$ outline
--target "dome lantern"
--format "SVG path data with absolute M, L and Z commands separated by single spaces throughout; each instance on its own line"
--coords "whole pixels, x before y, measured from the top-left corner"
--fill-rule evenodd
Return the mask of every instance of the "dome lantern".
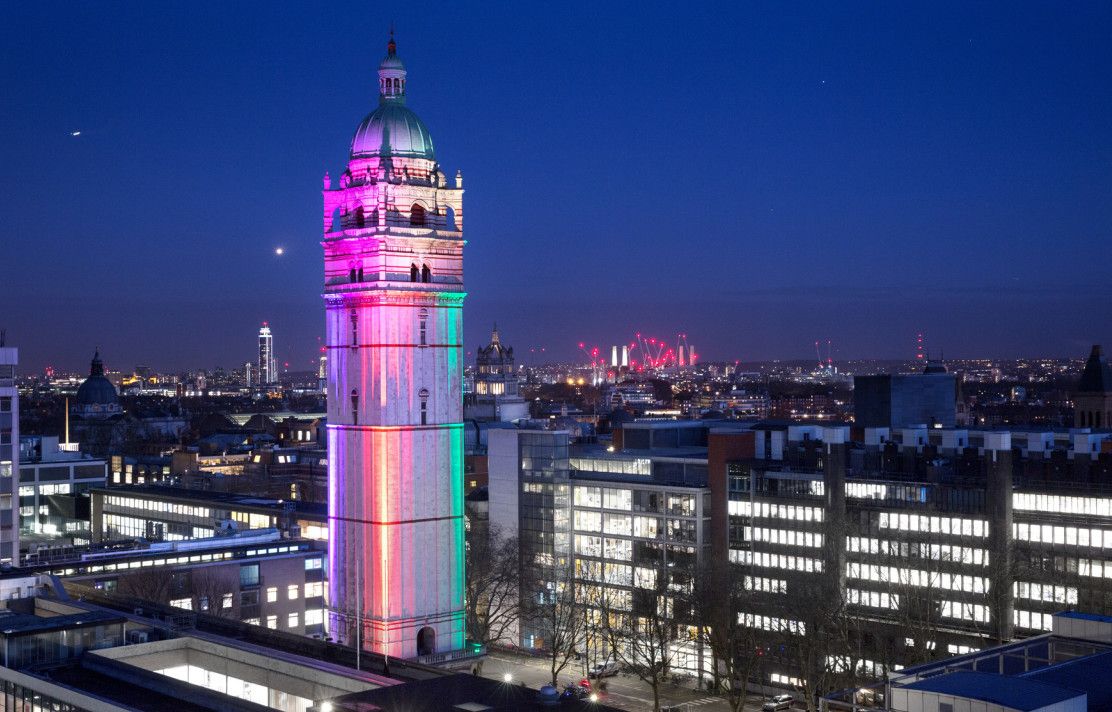
M 379 68 L 379 106 L 361 122 L 352 141 L 350 153 L 351 158 L 409 158 L 435 161 L 435 152 L 429 131 L 415 113 L 406 106 L 406 71 L 403 63 L 396 53 L 396 46 L 392 32 L 387 55 L 381 62 Z
M 404 104 L 405 100 L 406 71 L 403 63 L 396 53 L 396 45 L 392 29 L 387 48 L 387 55 L 380 64 L 378 72 L 379 78 L 379 103 L 395 102 Z

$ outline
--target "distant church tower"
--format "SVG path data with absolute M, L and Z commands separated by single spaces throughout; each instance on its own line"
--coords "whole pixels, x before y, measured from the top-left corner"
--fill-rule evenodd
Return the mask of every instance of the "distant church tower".
M 511 422 L 529 417 L 528 404 L 520 397 L 513 348 L 502 344 L 498 329 L 496 324 L 492 331 L 490 345 L 477 349 L 474 392 L 465 403 L 465 419 Z
M 1081 428 L 1112 429 L 1112 370 L 1103 354 L 1100 345 L 1094 345 L 1085 366 L 1074 397 L 1075 413 L 1075 427 Z
M 358 619 L 364 648 L 403 658 L 461 649 L 465 646 L 462 379 L 463 238 L 462 233 L 462 177 L 450 188 L 435 158 L 432 139 L 424 123 L 406 106 L 407 74 L 391 36 L 387 55 L 380 64 L 378 107 L 359 124 L 351 144 L 349 162 L 335 189 L 326 173 L 323 195 L 328 415 L 330 632 L 346 643 L 356 644 Z

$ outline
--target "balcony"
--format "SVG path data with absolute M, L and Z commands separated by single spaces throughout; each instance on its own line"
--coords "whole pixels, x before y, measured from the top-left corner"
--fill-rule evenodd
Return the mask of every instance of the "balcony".
M 448 665 L 454 663 L 476 659 L 483 657 L 487 654 L 487 649 L 485 645 L 468 642 L 464 648 L 457 650 L 418 656 L 414 659 L 420 663 L 430 665 Z

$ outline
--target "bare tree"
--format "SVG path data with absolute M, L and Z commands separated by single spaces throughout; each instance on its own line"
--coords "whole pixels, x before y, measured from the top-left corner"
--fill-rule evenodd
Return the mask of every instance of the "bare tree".
M 837 681 L 855 673 L 858 665 L 846 655 L 850 648 L 850 622 L 842 592 L 821 577 L 817 580 L 812 578 L 792 580 L 776 617 L 767 618 L 767 627 L 771 628 L 783 649 L 785 658 L 799 674 L 799 686 L 808 710 L 816 710 L 818 697 L 834 687 Z
M 154 603 L 165 604 L 170 600 L 172 577 L 164 571 L 147 568 L 126 575 L 120 578 L 118 585 L 118 589 L 120 593 Z
M 194 611 L 199 611 L 221 617 L 232 618 L 236 617 L 235 610 L 234 594 L 238 589 L 238 580 L 234 579 L 231 573 L 216 567 L 204 567 L 193 571 L 190 579 L 192 606 Z
M 734 565 L 724 559 L 712 560 L 700 571 L 694 593 L 693 612 L 714 657 L 714 676 L 712 684 L 714 690 L 727 689 L 731 711 L 739 712 L 743 709 L 747 693 L 747 685 L 759 663 L 757 630 L 752 625 L 744 625 L 739 616 L 740 612 L 753 610 L 755 594 L 745 586 L 745 578 L 736 574 Z
M 470 639 L 488 645 L 511 641 L 510 637 L 519 620 L 520 571 L 518 541 L 516 537 L 506 537 L 497 526 L 492 526 L 487 534 L 477 536 L 468 542 L 466 557 L 466 611 L 467 631 Z M 476 665 L 476 675 L 481 673 L 482 660 Z
M 680 638 L 675 614 L 691 604 L 685 596 L 676 597 L 668 589 L 665 571 L 658 571 L 652 588 L 636 589 L 632 599 L 631 610 L 627 610 L 623 600 L 616 595 L 601 595 L 602 617 L 609 644 L 618 664 L 648 684 L 653 693 L 653 711 L 659 712 L 661 688 L 672 668 Z
M 570 568 L 565 566 L 556 568 L 553 581 L 539 581 L 531 598 L 521 606 L 522 619 L 539 632 L 543 642 L 542 647 L 550 664 L 551 684 L 556 687 L 559 675 L 578 654 L 577 646 L 581 643 L 585 623 L 581 608 L 576 599 L 574 581 Z

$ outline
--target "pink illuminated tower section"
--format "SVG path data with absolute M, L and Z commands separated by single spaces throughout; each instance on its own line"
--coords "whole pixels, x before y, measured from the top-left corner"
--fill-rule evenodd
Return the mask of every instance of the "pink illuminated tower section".
M 462 179 L 458 173 L 451 187 L 436 161 L 432 139 L 423 122 L 406 106 L 407 76 L 392 37 L 379 70 L 378 107 L 359 124 L 351 145 L 350 160 L 336 187 L 326 174 L 323 195 L 328 415 L 330 606 L 330 633 L 346 643 L 398 657 L 407 658 L 464 649 L 464 531 L 462 485 L 462 318 L 463 292 Z

